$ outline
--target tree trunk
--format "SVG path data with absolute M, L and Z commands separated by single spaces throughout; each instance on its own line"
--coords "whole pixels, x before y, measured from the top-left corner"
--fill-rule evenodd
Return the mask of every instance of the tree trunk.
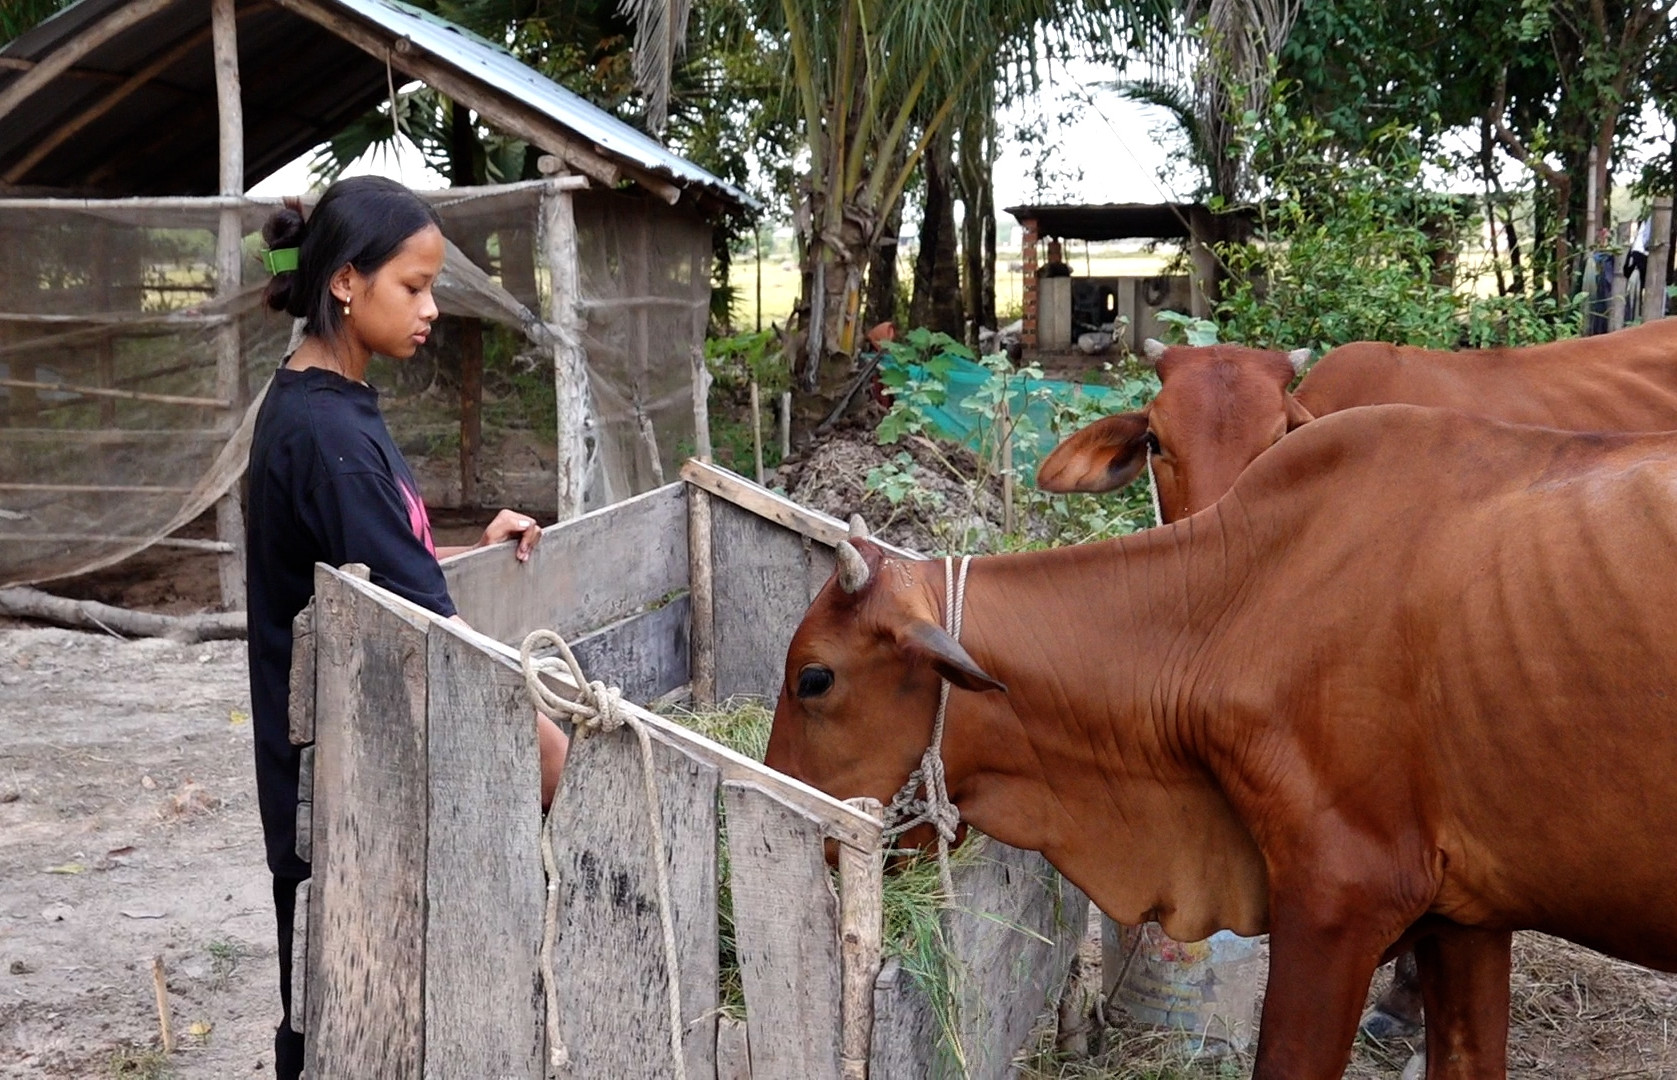
M 992 113 L 976 109 L 962 130 L 956 172 L 964 213 L 961 228 L 961 273 L 964 307 L 971 317 L 972 339 L 968 343 L 975 346 L 978 327 L 994 328 L 996 324 L 994 282 L 995 248 L 994 198 L 992 181 L 994 145 Z
M 898 259 L 900 252 L 898 241 L 902 224 L 902 200 L 899 200 L 887 217 L 881 244 L 870 256 L 863 310 L 862 327 L 869 328 L 886 321 L 896 321 L 906 313 L 898 313 Z
M 950 140 L 940 135 L 923 159 L 925 194 L 919 249 L 916 259 L 913 296 L 910 308 L 910 322 L 961 339 L 964 333 L 965 314 L 961 293 L 950 157 Z

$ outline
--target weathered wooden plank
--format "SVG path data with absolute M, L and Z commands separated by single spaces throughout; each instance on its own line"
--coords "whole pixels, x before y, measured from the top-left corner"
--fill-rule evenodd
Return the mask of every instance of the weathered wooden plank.
M 825 863 L 823 822 L 777 799 L 764 786 L 731 780 L 722 786 L 728 839 L 736 946 L 747 1007 L 748 1036 L 754 1080 L 839 1080 L 841 999 L 839 904 Z
M 384 591 L 323 566 L 316 566 L 318 719 L 316 732 L 313 885 L 309 964 L 307 1073 L 313 1076 L 419 1077 L 424 1059 L 424 956 L 426 817 L 423 811 L 426 778 L 426 619 L 388 600 Z
M 810 581 L 818 574 L 812 565 L 819 556 L 831 561 L 830 553 L 807 538 L 726 501 L 711 500 L 713 562 L 715 683 L 718 700 L 740 695 L 774 698 L 779 693 L 788 644 L 811 601 Z
M 306 745 L 314 740 L 316 687 L 315 600 L 311 599 L 293 620 L 293 647 L 289 681 L 288 711 L 289 739 L 293 745 Z
M 913 976 L 902 968 L 900 959 L 893 957 L 885 961 L 875 985 L 869 1080 L 926 1080 L 934 1075 L 932 1067 L 940 1035 L 937 1019 L 924 992 L 915 984 Z
M 807 508 L 777 493 L 760 486 L 737 474 L 707 462 L 690 459 L 681 468 L 682 479 L 730 503 L 831 548 L 849 536 L 847 523 L 824 513 Z M 925 557 L 916 552 L 875 540 L 882 548 L 901 557 L 918 559 Z
M 953 1013 L 942 1017 L 907 972 L 884 970 L 876 986 L 871 1080 L 963 1075 L 974 1080 L 1000 1080 L 1010 1074 L 1010 1062 L 1028 1038 L 1038 1018 L 1055 1003 L 1086 926 L 1087 900 L 1036 853 L 1022 851 L 989 839 L 974 839 L 982 845 L 975 858 L 958 863 L 954 870 L 956 903 L 942 914 L 955 995 Z M 952 1022 L 957 1038 L 952 1043 L 945 1029 Z
M 541 1080 L 544 1076 L 544 1013 L 540 979 L 540 954 L 546 890 L 540 860 L 540 769 L 533 711 L 521 679 L 469 641 L 450 623 L 437 623 L 429 632 L 427 672 L 428 800 L 425 953 L 425 1078 L 493 1077 L 499 1080 Z
M 622 730 L 575 741 L 560 786 L 554 854 L 559 876 L 559 925 L 551 962 L 561 1001 L 560 1026 L 569 1061 L 562 1076 L 660 1080 L 672 1075 L 667 966 L 640 747 L 632 731 Z M 691 1080 L 714 1075 L 718 994 L 717 856 L 717 769 L 656 740 L 653 749 L 677 943 L 686 1074 Z
M 775 792 L 778 797 L 823 821 L 830 837 L 844 844 L 870 851 L 879 844 L 880 822 L 808 785 L 770 769 L 757 762 L 693 732 L 674 721 L 627 701 L 622 704 L 646 725 L 655 741 L 679 748 L 684 752 L 717 768 L 724 779 L 751 780 Z M 459 632 L 512 671 L 522 672 L 517 649 L 464 627 Z M 436 621 L 436 617 L 408 601 L 380 590 L 381 599 L 423 624 Z M 573 701 L 578 692 L 567 675 L 542 676 L 548 688 Z
M 618 686 L 624 695 L 635 702 L 650 702 L 689 682 L 689 631 L 691 607 L 689 597 L 683 594 L 663 606 L 626 619 L 569 642 L 587 677 Z
M 744 1021 L 725 1016 L 718 1019 L 716 1074 L 716 1080 L 752 1080 L 746 1025 Z
M 687 514 L 684 485 L 677 482 L 548 528 L 525 564 L 511 557 L 510 544 L 474 551 L 444 561 L 443 566 L 450 593 L 462 617 L 481 633 L 516 646 L 531 629 L 551 628 L 570 637 L 621 620 L 688 588 Z
M 311 861 L 312 847 L 312 805 L 314 785 L 314 762 L 315 746 L 309 745 L 300 750 L 300 762 L 297 811 L 295 822 L 295 850 L 298 858 L 305 862 Z
M 975 861 L 963 867 L 956 881 L 956 906 L 945 915 L 946 934 L 958 967 L 958 1014 L 964 1054 L 972 1080 L 999 1080 L 1008 1075 L 1010 1061 L 1024 1044 L 1040 1014 L 1054 1004 L 1086 926 L 1087 900 L 1059 876 L 1042 856 L 986 839 Z
M 303 880 L 296 889 L 293 921 L 290 1026 L 297 1033 L 307 1033 L 308 955 L 310 901 L 310 880 Z

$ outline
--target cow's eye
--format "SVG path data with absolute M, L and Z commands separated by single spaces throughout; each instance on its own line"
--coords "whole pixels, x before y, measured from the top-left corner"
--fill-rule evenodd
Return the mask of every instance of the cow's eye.
M 1150 430 L 1145 433 L 1145 445 L 1148 451 L 1156 456 L 1161 454 L 1161 445 L 1155 433 Z
M 801 699 L 820 696 L 828 691 L 833 683 L 833 674 L 830 669 L 817 665 L 810 665 L 800 669 L 796 694 Z

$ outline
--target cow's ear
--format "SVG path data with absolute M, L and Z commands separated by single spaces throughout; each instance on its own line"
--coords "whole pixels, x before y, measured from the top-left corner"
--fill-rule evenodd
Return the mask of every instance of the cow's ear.
M 1314 419 L 1313 415 L 1299 402 L 1293 394 L 1284 392 L 1287 424 L 1287 430 L 1292 431 Z
M 963 689 L 976 692 L 991 690 L 1006 691 L 1006 686 L 983 670 L 950 634 L 935 623 L 917 618 L 899 636 L 899 645 L 915 659 L 928 663 L 943 678 Z
M 1059 444 L 1039 466 L 1036 485 L 1042 490 L 1052 492 L 1103 492 L 1117 490 L 1127 485 L 1139 475 L 1145 465 L 1149 423 L 1147 410 L 1108 416 L 1075 433 Z

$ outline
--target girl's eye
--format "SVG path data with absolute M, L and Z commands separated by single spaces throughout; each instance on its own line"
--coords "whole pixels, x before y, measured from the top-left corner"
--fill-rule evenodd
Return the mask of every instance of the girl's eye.
M 830 669 L 817 665 L 809 665 L 800 670 L 796 693 L 800 699 L 820 696 L 825 693 L 833 686 L 834 676 Z

